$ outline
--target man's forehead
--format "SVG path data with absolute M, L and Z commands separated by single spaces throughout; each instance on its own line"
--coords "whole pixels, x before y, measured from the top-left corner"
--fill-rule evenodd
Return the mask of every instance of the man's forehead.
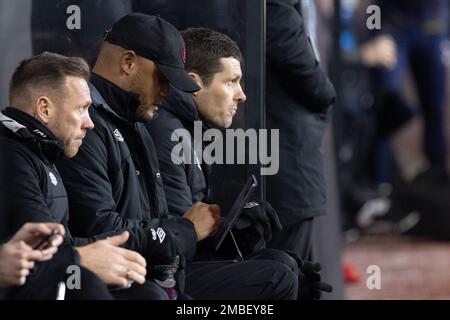
M 71 89 L 74 90 L 85 93 L 89 93 L 90 95 L 90 91 L 88 83 L 84 78 L 73 76 L 67 76 L 66 79 L 66 86 Z
M 66 89 L 67 87 L 66 93 L 68 98 L 78 99 L 80 105 L 86 105 L 92 103 L 89 86 L 87 81 L 83 78 L 79 77 L 69 76 L 66 79 Z
M 227 69 L 232 73 L 236 75 L 242 75 L 242 73 L 240 61 L 233 57 L 228 57 L 224 58 L 221 58 L 220 60 L 222 64 L 225 68 L 225 70 Z

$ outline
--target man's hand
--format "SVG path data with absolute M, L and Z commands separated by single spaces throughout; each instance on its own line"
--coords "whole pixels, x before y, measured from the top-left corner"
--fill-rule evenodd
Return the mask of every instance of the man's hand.
M 395 41 L 391 36 L 387 35 L 380 35 L 365 44 L 361 48 L 361 56 L 362 62 L 366 65 L 370 67 L 384 67 L 390 70 L 394 69 L 397 63 L 397 47 Z
M 35 261 L 40 261 L 42 258 L 42 252 L 38 250 L 34 250 L 23 241 L 10 242 L 0 246 L 0 287 L 17 286 L 24 284 L 30 271 L 35 265 Z
M 323 292 L 332 292 L 333 289 L 332 286 L 322 281 L 320 273 L 321 269 L 321 265 L 319 263 L 315 263 L 307 261 L 305 261 L 300 269 L 299 280 L 299 300 L 317 300 L 321 298 Z
M 80 259 L 81 265 L 89 269 L 102 279 L 108 285 L 112 285 L 127 289 L 130 280 L 142 284 L 145 282 L 146 268 L 146 261 L 139 253 L 119 247 L 128 240 L 129 234 L 126 230 L 122 234 L 110 237 L 106 239 L 97 241 L 86 246 L 76 248 L 80 255 Z
M 219 230 L 220 220 L 220 207 L 217 205 L 209 205 L 201 202 L 197 202 L 196 204 L 183 215 L 183 218 L 189 219 L 194 225 L 197 235 L 198 241 L 202 240 L 209 236 L 213 235 Z
M 251 202 L 246 204 L 237 222 L 233 231 L 239 246 L 245 256 L 247 256 L 261 249 L 265 248 L 267 243 L 271 240 L 273 232 L 278 232 L 283 229 L 276 212 L 268 202 L 262 201 L 257 202 Z
M 11 239 L 8 243 L 16 243 L 22 241 L 30 247 L 33 248 L 39 243 L 50 235 L 53 229 L 57 231 L 57 236 L 53 238 L 47 248 L 43 250 L 41 250 L 42 254 L 41 258 L 37 261 L 46 261 L 51 259 L 56 252 L 58 247 L 63 241 L 63 237 L 65 233 L 65 229 L 61 224 L 53 223 L 25 223 L 17 232 Z
M 50 260 L 56 252 L 58 247 L 62 242 L 65 231 L 63 226 L 59 224 L 49 223 L 27 223 L 22 226 L 10 240 L 0 247 L 0 286 L 4 287 L 9 286 L 23 285 L 32 268 L 34 268 L 36 262 Z M 44 250 L 34 250 L 33 247 L 48 237 L 51 233 L 53 229 L 57 229 L 58 235 L 50 243 L 49 247 Z
M 304 261 L 294 252 L 290 250 L 281 250 L 290 255 L 297 263 L 299 271 L 299 281 L 298 300 L 313 300 L 320 299 L 322 295 L 322 292 L 332 292 L 333 289 L 332 286 L 322 281 L 320 273 L 321 269 L 321 265 L 319 263 L 315 263 L 308 261 Z

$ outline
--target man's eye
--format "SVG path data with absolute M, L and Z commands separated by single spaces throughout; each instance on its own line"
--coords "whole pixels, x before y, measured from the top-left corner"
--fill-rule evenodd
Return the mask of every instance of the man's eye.
M 234 79 L 228 82 L 227 85 L 231 86 L 235 85 L 239 83 L 239 79 L 237 78 L 235 79 Z

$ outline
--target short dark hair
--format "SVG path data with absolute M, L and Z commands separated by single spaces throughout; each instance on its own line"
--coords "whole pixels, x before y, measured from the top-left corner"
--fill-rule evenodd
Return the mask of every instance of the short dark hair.
M 84 59 L 76 57 L 68 57 L 54 53 L 45 52 L 22 61 L 18 65 L 14 72 L 10 82 L 9 93 L 9 99 L 11 104 L 16 99 L 28 94 L 28 88 L 45 87 L 51 89 L 60 89 L 65 85 L 67 76 L 73 76 L 80 77 L 86 80 L 89 80 L 90 70 L 88 64 Z
M 214 74 L 222 70 L 222 65 L 220 62 L 220 58 L 226 58 L 231 57 L 236 59 L 243 65 L 243 59 L 242 54 L 237 44 L 230 38 L 226 35 L 208 28 L 189 28 L 181 32 L 186 48 L 186 58 L 185 69 L 189 72 L 194 72 L 198 74 L 206 85 L 210 84 L 214 76 Z

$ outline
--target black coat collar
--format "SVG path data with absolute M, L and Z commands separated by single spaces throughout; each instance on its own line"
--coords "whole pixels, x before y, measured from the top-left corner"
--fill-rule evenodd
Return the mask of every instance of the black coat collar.
M 167 110 L 173 114 L 181 120 L 184 126 L 190 130 L 192 129 L 195 121 L 202 121 L 202 125 L 203 131 L 214 127 L 202 118 L 194 101 L 191 93 L 187 93 L 175 88 L 171 86 L 170 91 L 170 95 L 163 100 L 161 107 Z
M 127 121 L 135 122 L 135 115 L 136 111 L 140 104 L 138 95 L 124 90 L 119 87 L 115 84 L 104 78 L 94 73 L 93 73 L 91 77 L 90 81 L 95 87 L 98 91 L 100 95 L 114 113 L 114 114 Z
M 53 163 L 64 153 L 64 146 L 62 142 L 58 140 L 56 136 L 42 123 L 28 114 L 14 107 L 8 107 L 2 112 L 3 116 L 9 119 L 2 119 L 2 122 L 5 127 L 10 130 L 12 134 L 25 141 L 41 156 Z

